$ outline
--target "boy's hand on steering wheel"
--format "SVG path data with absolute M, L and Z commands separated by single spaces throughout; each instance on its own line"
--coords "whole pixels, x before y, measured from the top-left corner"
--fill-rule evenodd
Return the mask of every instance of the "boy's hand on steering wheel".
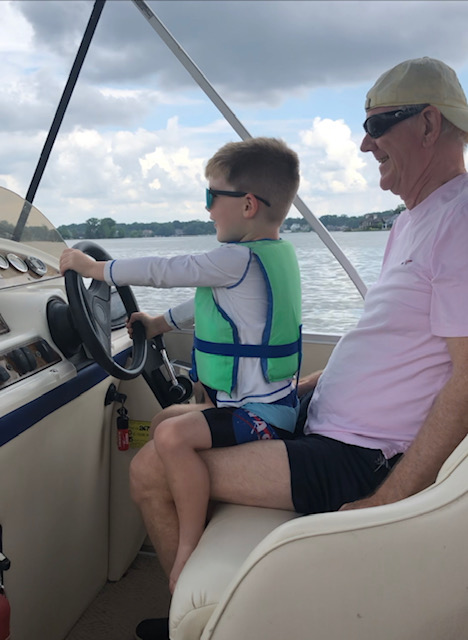
M 171 331 L 172 327 L 165 320 L 163 315 L 157 316 L 151 316 L 144 312 L 134 312 L 127 321 L 126 325 L 129 336 L 132 338 L 133 332 L 132 324 L 138 320 L 143 324 L 146 330 L 146 338 L 150 339 L 157 335 Z

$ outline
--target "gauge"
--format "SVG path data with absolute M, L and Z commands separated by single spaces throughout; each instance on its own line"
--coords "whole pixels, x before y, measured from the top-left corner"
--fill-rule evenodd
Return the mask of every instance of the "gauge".
M 5 256 L 4 256 L 0 254 L 0 269 L 8 269 L 9 265 L 8 261 Z
M 30 270 L 34 272 L 36 275 L 41 276 L 45 275 L 47 272 L 47 267 L 41 259 L 31 256 L 26 259 L 26 263 Z
M 21 258 L 15 254 L 11 253 L 9 253 L 6 257 L 11 265 L 17 270 L 23 273 L 25 273 L 28 271 L 28 267 L 22 258 Z

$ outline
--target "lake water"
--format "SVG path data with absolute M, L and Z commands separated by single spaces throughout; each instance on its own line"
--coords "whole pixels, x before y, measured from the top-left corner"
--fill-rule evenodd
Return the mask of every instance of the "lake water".
M 303 326 L 305 332 L 340 334 L 355 326 L 362 312 L 363 299 L 341 266 L 315 233 L 284 233 L 283 238 L 288 240 L 295 246 L 302 276 L 303 298 Z M 215 236 L 163 237 L 144 238 L 131 238 L 99 240 L 99 244 L 108 251 L 113 258 L 119 258 L 155 255 L 168 257 L 188 253 L 194 253 L 207 251 L 218 246 Z M 376 231 L 374 232 L 334 232 L 332 235 L 356 269 L 367 286 L 375 282 L 379 274 L 384 251 L 389 231 Z M 154 289 L 146 287 L 132 287 L 141 309 L 152 314 L 160 313 L 193 295 L 194 289 Z

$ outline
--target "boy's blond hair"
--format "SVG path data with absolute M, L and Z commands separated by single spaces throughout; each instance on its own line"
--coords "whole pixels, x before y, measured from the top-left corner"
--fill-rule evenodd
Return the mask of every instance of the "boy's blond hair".
M 221 176 L 236 190 L 255 194 L 267 200 L 272 206 L 265 208 L 265 212 L 269 219 L 281 223 L 286 216 L 299 187 L 299 160 L 297 154 L 280 139 L 264 137 L 257 137 L 238 142 L 231 142 L 226 144 L 218 150 L 208 162 L 205 171 L 205 178 Z

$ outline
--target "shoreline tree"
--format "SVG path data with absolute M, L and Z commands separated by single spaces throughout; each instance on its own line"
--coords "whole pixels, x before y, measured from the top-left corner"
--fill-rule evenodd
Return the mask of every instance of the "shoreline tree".
M 108 217 L 100 219 L 93 217 L 84 222 L 58 226 L 58 231 L 65 240 L 78 239 L 128 238 L 135 237 L 162 237 L 208 235 L 215 235 L 215 229 L 212 221 L 191 220 L 193 221 L 148 222 L 119 223 Z M 382 212 L 376 212 L 365 214 L 361 216 L 333 215 L 323 215 L 319 219 L 329 231 L 342 230 L 350 231 L 357 230 L 373 230 L 381 228 L 389 228 L 396 217 L 404 209 L 404 205 L 400 205 L 395 209 Z M 281 231 L 313 231 L 304 218 L 286 218 Z M 376 220 L 375 227 L 365 223 L 372 216 Z

